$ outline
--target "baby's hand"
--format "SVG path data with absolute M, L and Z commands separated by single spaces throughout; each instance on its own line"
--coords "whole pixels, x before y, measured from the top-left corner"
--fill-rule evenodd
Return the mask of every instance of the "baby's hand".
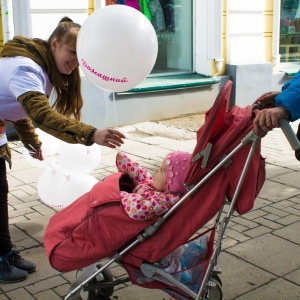
M 116 156 L 116 165 L 118 169 L 118 171 L 125 172 L 126 170 L 126 166 L 129 161 L 131 161 L 129 157 L 123 152 L 122 151 L 118 151 L 117 155 Z

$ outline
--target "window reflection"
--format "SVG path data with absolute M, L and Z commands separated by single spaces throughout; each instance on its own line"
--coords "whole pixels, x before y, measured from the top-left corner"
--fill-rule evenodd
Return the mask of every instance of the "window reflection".
M 292 62 L 300 60 L 300 19 L 299 0 L 282 0 L 281 3 L 280 33 L 280 46 L 281 62 Z
M 156 63 L 151 73 L 153 75 L 164 75 L 168 74 L 189 73 L 193 71 L 192 51 L 193 47 L 192 32 L 192 0 L 106 0 L 106 5 L 122 4 L 130 6 L 142 12 L 149 20 L 152 24 L 157 34 L 158 42 L 158 54 Z

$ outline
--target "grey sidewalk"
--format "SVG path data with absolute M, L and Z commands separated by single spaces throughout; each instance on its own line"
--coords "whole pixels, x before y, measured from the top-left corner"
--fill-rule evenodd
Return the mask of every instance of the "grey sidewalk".
M 219 259 L 219 265 L 222 270 L 221 278 L 223 282 L 224 299 L 273 299 L 300 299 L 300 163 L 294 158 L 294 154 L 281 131 L 276 129 L 269 133 L 262 141 L 262 155 L 266 157 L 267 169 L 267 179 L 252 211 L 242 216 L 234 215 L 226 232 L 226 236 L 223 241 L 223 250 Z M 29 275 L 27 280 L 13 284 L 0 284 L 0 300 L 11 299 L 15 300 L 39 299 L 48 300 L 63 299 L 70 285 L 75 279 L 75 272 L 65 273 L 60 273 L 51 268 L 47 260 L 43 247 L 43 233 L 50 217 L 55 213 L 55 209 L 50 208 L 40 201 L 37 190 L 37 180 L 42 170 L 31 166 L 23 157 L 20 146 L 15 143 L 10 143 L 13 150 L 13 168 L 8 173 L 10 188 L 9 200 L 11 231 L 13 241 L 24 257 L 34 261 L 37 265 L 37 271 Z M 171 150 L 193 151 L 195 144 L 195 133 L 189 130 L 180 129 L 169 125 L 153 123 L 143 123 L 121 128 L 125 133 L 128 139 L 122 149 L 149 169 L 154 170 L 160 164 L 163 157 Z M 169 296 L 161 291 L 145 289 L 130 284 L 117 287 L 111 299 L 128 300 L 170 300 Z M 114 164 L 116 151 L 102 147 L 102 159 L 97 169 L 91 174 L 100 179 L 117 170 Z M 113 276 L 119 276 L 125 273 L 121 267 L 116 266 L 112 268 Z M 297 124 L 292 124 L 295 129 Z

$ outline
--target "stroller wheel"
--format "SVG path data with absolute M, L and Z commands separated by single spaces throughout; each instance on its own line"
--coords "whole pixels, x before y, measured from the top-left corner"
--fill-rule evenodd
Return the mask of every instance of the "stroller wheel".
M 114 291 L 114 287 L 101 287 L 101 284 L 111 282 L 113 282 L 113 277 L 110 270 L 107 268 L 100 273 L 89 282 L 88 283 L 86 287 L 81 290 L 80 295 L 81 299 L 84 300 L 108 300 L 111 295 L 112 295 Z M 94 273 L 102 267 L 101 264 L 97 264 L 95 268 L 95 272 Z M 77 274 L 78 278 L 79 274 Z
M 219 284 L 222 288 L 222 281 L 219 275 L 217 274 L 212 274 L 212 279 L 216 280 Z
M 221 281 L 219 277 L 219 276 L 215 275 L 219 278 L 211 278 L 210 281 L 216 286 L 210 287 L 208 291 L 208 295 L 207 299 L 214 300 L 222 300 L 223 298 L 223 294 L 222 290 Z

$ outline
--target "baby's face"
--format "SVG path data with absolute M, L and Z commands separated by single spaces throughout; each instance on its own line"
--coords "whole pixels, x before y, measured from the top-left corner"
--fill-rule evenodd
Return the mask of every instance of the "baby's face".
M 164 189 L 167 174 L 167 170 L 166 159 L 164 159 L 160 168 L 158 168 L 154 176 L 153 186 L 156 190 L 161 191 Z

